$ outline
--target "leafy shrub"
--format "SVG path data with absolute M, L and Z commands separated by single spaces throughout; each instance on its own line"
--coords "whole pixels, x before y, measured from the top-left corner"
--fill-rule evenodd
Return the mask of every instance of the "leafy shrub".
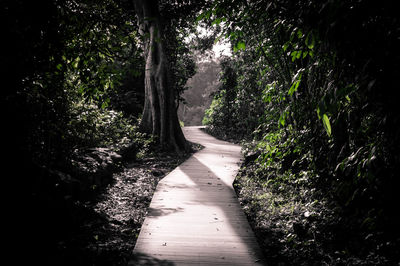
M 237 138 L 250 140 L 248 161 L 254 163 L 246 181 L 256 183 L 248 185 L 267 189 L 277 194 L 287 192 L 289 198 L 295 199 L 291 192 L 297 183 L 305 182 L 314 196 L 319 200 L 324 199 L 338 220 L 341 230 L 332 230 L 347 232 L 348 236 L 341 235 L 356 247 L 367 238 L 368 247 L 343 251 L 347 254 L 360 255 L 366 261 L 358 263 L 368 265 L 370 255 L 376 253 L 398 261 L 399 254 L 393 251 L 400 242 L 399 219 L 393 215 L 394 202 L 399 202 L 399 195 L 393 187 L 398 187 L 399 158 L 397 150 L 400 142 L 398 123 L 400 119 L 389 89 L 395 87 L 393 69 L 398 69 L 397 56 L 386 56 L 391 53 L 398 55 L 392 44 L 398 43 L 390 32 L 398 32 L 400 22 L 392 11 L 393 5 L 367 1 L 330 1 L 326 3 L 311 0 L 292 2 L 286 0 L 249 2 L 220 0 L 208 13 L 212 24 L 225 20 L 229 26 L 223 28 L 222 35 L 230 39 L 234 53 L 233 59 L 223 65 L 220 92 L 216 97 L 221 97 L 208 112 L 207 120 L 211 132 L 221 135 L 236 133 Z M 263 195 L 254 199 L 254 204 L 269 206 Z M 377 250 L 374 242 L 384 246 L 388 243 L 388 248 Z M 236 13 L 227 10 L 242 10 Z

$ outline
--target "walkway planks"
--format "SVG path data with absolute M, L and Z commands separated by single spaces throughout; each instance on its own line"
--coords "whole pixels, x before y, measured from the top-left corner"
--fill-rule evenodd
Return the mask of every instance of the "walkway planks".
M 185 127 L 184 132 L 187 139 L 193 142 L 202 144 L 205 148 L 195 154 L 160 181 L 152 200 L 149 212 L 142 226 L 134 251 L 134 258 L 129 265 L 263 265 L 262 259 L 257 242 L 237 199 L 232 183 L 238 171 L 241 158 L 240 146 L 218 140 L 202 132 L 199 127 Z

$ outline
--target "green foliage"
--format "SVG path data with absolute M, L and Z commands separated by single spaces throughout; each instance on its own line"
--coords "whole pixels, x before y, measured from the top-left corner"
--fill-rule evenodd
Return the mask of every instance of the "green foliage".
M 178 116 L 189 126 L 196 126 L 201 125 L 206 110 L 211 104 L 212 100 L 210 96 L 215 92 L 218 86 L 219 63 L 215 60 L 204 60 L 204 55 L 199 52 L 196 53 L 196 74 L 187 81 L 186 86 L 189 88 L 182 94 L 183 102 L 179 107 Z
M 212 132 L 222 137 L 250 142 L 247 154 L 253 164 L 243 180 L 250 185 L 249 195 L 251 212 L 265 214 L 262 210 L 281 213 L 281 221 L 289 211 L 298 207 L 301 213 L 318 211 L 310 207 L 312 202 L 327 202 L 344 227 L 331 233 L 351 232 L 360 249 L 352 250 L 350 244 L 340 243 L 348 249 L 335 250 L 345 257 L 350 251 L 366 258 L 372 248 L 399 261 L 399 254 L 388 248 L 399 239 L 397 208 L 400 164 L 400 117 L 396 98 L 391 90 L 396 87 L 400 60 L 398 51 L 400 22 L 394 4 L 362 0 L 338 1 L 297 1 L 281 0 L 265 1 L 219 0 L 212 3 L 205 1 L 163 2 L 161 12 L 166 22 L 166 43 L 173 87 L 178 101 L 188 78 L 194 74 L 194 63 L 183 39 L 195 26 L 190 22 L 203 21 L 217 29 L 215 35 L 203 42 L 205 47 L 214 41 L 217 33 L 231 42 L 234 57 L 221 60 L 221 82 L 204 119 Z M 135 126 L 138 114 L 143 96 L 143 63 L 134 12 L 131 1 L 108 0 L 94 1 L 2 1 L 0 8 L 5 48 L 1 55 L 3 82 L 4 86 L 2 104 L 7 112 L 5 120 L 5 141 L 10 144 L 6 164 L 13 170 L 22 168 L 16 189 L 23 183 L 39 191 L 30 171 L 64 167 L 74 149 L 110 145 L 119 151 L 129 142 L 148 143 L 145 136 L 138 134 Z M 285 248 L 295 249 L 300 236 L 283 225 Z M 338 264 L 342 262 L 321 259 L 319 264 Z M 296 193 L 307 195 L 298 199 Z M 202 14 L 196 17 L 196 12 L 201 10 Z M 302 205 L 302 199 L 310 205 Z M 29 190 L 26 194 L 37 195 Z
M 322 117 L 323 124 L 326 131 L 329 137 L 330 135 L 331 137 L 332 131 L 331 133 L 331 128 L 330 121 L 327 115 L 326 114 L 325 112 Z
M 390 51 L 398 56 L 393 45 L 396 41 L 390 31 L 397 32 L 400 23 L 391 10 L 394 6 L 364 1 L 332 1 L 325 3 L 316 1 L 294 2 L 283 0 L 266 2 L 232 1 L 216 1 L 209 19 L 226 18 L 226 26 L 222 29 L 225 36 L 230 39 L 235 53 L 229 64 L 230 68 L 222 66 L 222 86 L 205 118 L 212 133 L 226 132 L 240 140 L 246 138 L 254 143 L 249 154 L 257 154 L 255 177 L 249 173 L 248 182 L 254 181 L 259 186 L 271 189 L 285 188 L 285 184 L 304 180 L 300 173 L 306 173 L 308 185 L 320 197 L 332 203 L 341 213 L 342 222 L 346 224 L 346 229 L 358 235 L 358 240 L 380 232 L 390 242 L 397 238 L 398 231 L 389 220 L 398 221 L 390 210 L 399 197 L 390 183 L 398 184 L 397 172 L 400 158 L 396 151 L 400 144 L 399 131 L 396 125 L 400 120 L 390 88 L 394 87 L 395 76 L 393 70 L 399 68 L 395 58 L 382 51 Z M 263 198 L 254 199 L 254 204 L 269 206 Z M 245 49 L 239 49 L 239 42 L 246 42 Z M 363 250 L 365 257 L 369 251 Z
M 10 37 L 6 44 L 8 52 L 2 55 L 2 65 L 7 67 L 4 73 L 7 78 L 4 83 L 14 85 L 7 88 L 5 92 L 5 108 L 12 113 L 7 122 L 10 126 L 9 138 L 18 143 L 15 153 L 26 154 L 26 163 L 50 168 L 66 164 L 74 149 L 94 146 L 115 145 L 131 131 L 129 123 L 135 124 L 142 110 L 144 99 L 144 63 L 142 55 L 141 40 L 138 33 L 136 17 L 132 2 L 115 0 L 87 1 L 83 2 L 74 0 L 58 1 L 46 0 L 37 5 L 23 1 L 6 1 L 1 3 L 1 18 L 5 34 Z M 166 22 L 166 48 L 168 55 L 170 73 L 169 82 L 176 95 L 176 101 L 180 100 L 180 94 L 184 91 L 187 79 L 195 73 L 194 64 L 188 46 L 184 41 L 189 32 L 195 27 L 189 23 L 194 20 L 195 12 L 202 7 L 203 2 L 192 3 L 186 2 L 177 6 L 173 3 L 166 2 L 161 5 L 161 12 Z
M 260 94 L 260 89 L 257 85 L 257 80 L 260 74 L 249 65 L 247 65 L 245 60 L 241 61 L 236 61 L 229 58 L 223 58 L 221 61 L 221 71 L 219 91 L 214 94 L 214 99 L 211 104 L 210 108 L 206 112 L 204 120 L 210 126 L 210 130 L 221 137 L 229 138 L 238 140 L 242 138 L 246 139 L 250 138 L 253 131 L 257 126 L 262 113 L 264 104 Z M 250 98 L 254 99 L 250 105 L 247 100 Z M 247 66 L 242 68 L 239 66 Z M 242 88 L 245 86 L 246 90 Z
M 244 42 L 242 41 L 238 41 L 233 47 L 233 51 L 236 52 L 240 51 L 241 50 L 245 50 L 246 48 L 246 46 Z
M 71 111 L 71 119 L 68 125 L 68 137 L 75 148 L 111 147 L 117 152 L 133 142 L 140 142 L 145 143 L 146 139 L 145 135 L 139 132 L 136 124 L 137 122 L 124 117 L 123 113 L 112 110 L 101 108 L 94 104 L 89 104 L 81 101 L 72 105 Z
M 222 119 L 218 117 L 219 116 L 217 115 L 222 113 L 218 111 L 219 110 L 217 109 L 222 107 L 221 101 L 222 103 L 222 98 L 220 97 L 215 97 L 212 101 L 210 107 L 205 111 L 205 115 L 202 122 L 203 125 L 212 125 L 216 123 L 215 120 L 222 120 Z M 224 91 L 221 91 L 219 95 L 224 94 Z
M 112 95 L 120 89 L 129 74 L 127 70 L 133 65 L 140 67 L 141 57 L 136 38 L 136 25 L 132 11 L 120 1 L 100 1 L 81 3 L 70 1 L 46 1 L 36 6 L 23 1 L 4 3 L 6 12 L 2 18 L 8 19 L 10 37 L 16 45 L 5 59 L 4 64 L 10 66 L 11 73 L 7 76 L 10 84 L 16 84 L 6 92 L 6 106 L 14 115 L 10 118 L 13 130 L 12 136 L 17 138 L 21 152 L 26 154 L 26 160 L 36 165 L 51 167 L 65 163 L 74 149 L 79 145 L 88 146 L 104 145 L 117 140 L 100 140 L 101 133 L 95 130 L 107 131 L 103 119 L 112 105 L 116 105 Z M 85 132 L 95 134 L 91 141 L 85 142 L 90 137 L 81 135 Z M 102 125 L 95 128 L 94 123 Z M 103 118 L 95 118 L 97 114 Z

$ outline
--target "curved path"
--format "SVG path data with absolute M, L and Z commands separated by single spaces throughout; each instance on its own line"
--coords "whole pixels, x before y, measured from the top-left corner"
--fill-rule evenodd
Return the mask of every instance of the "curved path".
M 218 140 L 201 131 L 199 127 L 184 127 L 184 134 L 189 141 L 203 145 L 205 148 L 193 155 L 159 182 L 151 203 L 149 212 L 142 226 L 134 251 L 134 258 L 129 265 L 263 265 L 262 259 L 257 242 L 237 199 L 232 183 L 237 173 L 241 159 L 240 146 Z

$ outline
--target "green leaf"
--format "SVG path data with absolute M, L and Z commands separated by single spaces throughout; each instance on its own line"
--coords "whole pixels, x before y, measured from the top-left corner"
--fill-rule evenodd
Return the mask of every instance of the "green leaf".
M 202 20 L 205 20 L 205 18 L 208 19 L 211 17 L 212 11 L 213 10 L 206 10 L 206 11 L 202 13 L 198 16 L 196 18 L 196 22 L 198 22 Z
M 234 45 L 233 49 L 235 53 L 236 52 L 240 50 L 245 50 L 246 45 L 245 44 L 243 41 L 239 41 Z
M 280 124 L 283 126 L 285 126 L 285 119 L 281 116 L 279 119 Z
M 104 101 L 101 106 L 101 110 L 102 108 L 103 110 L 108 107 L 108 102 Z
M 284 44 L 283 47 L 282 46 L 284 52 L 286 52 L 286 51 L 290 44 L 290 42 L 288 42 Z
M 238 34 L 234 31 L 230 33 L 229 36 L 230 40 L 236 40 L 238 38 Z
M 212 25 L 219 25 L 221 23 L 222 19 L 220 18 L 216 18 L 212 23 Z
M 321 112 L 319 107 L 317 107 L 317 108 L 316 112 L 317 110 L 318 119 L 321 119 L 321 113 L 320 115 Z
M 291 86 L 288 92 L 288 95 L 292 96 L 295 91 L 297 91 L 298 88 L 301 82 L 302 76 L 302 72 L 305 70 L 303 69 L 299 69 L 299 70 L 295 76 L 294 76 L 292 85 Z
M 209 10 L 205 13 L 205 17 L 208 19 L 210 19 L 211 16 L 213 12 L 211 11 L 213 10 Z
M 318 118 L 321 119 L 323 114 L 326 112 L 326 108 L 325 103 L 323 98 L 319 103 L 317 107 L 317 110 Z
M 240 50 L 245 50 L 246 46 L 244 42 L 243 41 L 239 41 L 236 45 L 237 49 Z
M 82 95 L 85 93 L 85 88 L 82 84 L 78 89 L 78 93 Z
M 290 55 L 292 56 L 292 62 L 294 62 L 296 58 L 297 54 L 297 51 L 293 51 Z
M 312 32 L 309 32 L 307 35 L 305 42 L 308 48 L 312 50 L 314 48 L 315 44 L 315 38 Z
M 303 36 L 303 33 L 301 29 L 298 29 L 297 34 L 297 36 L 300 40 Z
M 198 22 L 202 20 L 205 16 L 205 13 L 201 13 L 200 15 L 196 17 L 196 22 Z
M 279 118 L 279 124 L 283 126 L 285 126 L 286 120 L 286 114 L 284 111 L 284 114 L 283 112 Z
M 78 68 L 79 60 L 80 62 L 80 57 L 79 56 L 73 61 L 72 66 L 73 68 L 77 69 Z
M 290 55 L 292 56 L 292 62 L 296 61 L 295 60 L 300 58 L 302 54 L 302 51 L 298 50 L 293 51 Z
M 329 117 L 325 114 L 323 114 L 322 119 L 324 127 L 329 137 L 331 136 L 331 125 L 329 119 Z
M 301 81 L 302 80 L 298 80 L 294 82 L 291 86 L 288 92 L 288 95 L 292 96 L 295 91 L 297 91 L 297 89 Z

